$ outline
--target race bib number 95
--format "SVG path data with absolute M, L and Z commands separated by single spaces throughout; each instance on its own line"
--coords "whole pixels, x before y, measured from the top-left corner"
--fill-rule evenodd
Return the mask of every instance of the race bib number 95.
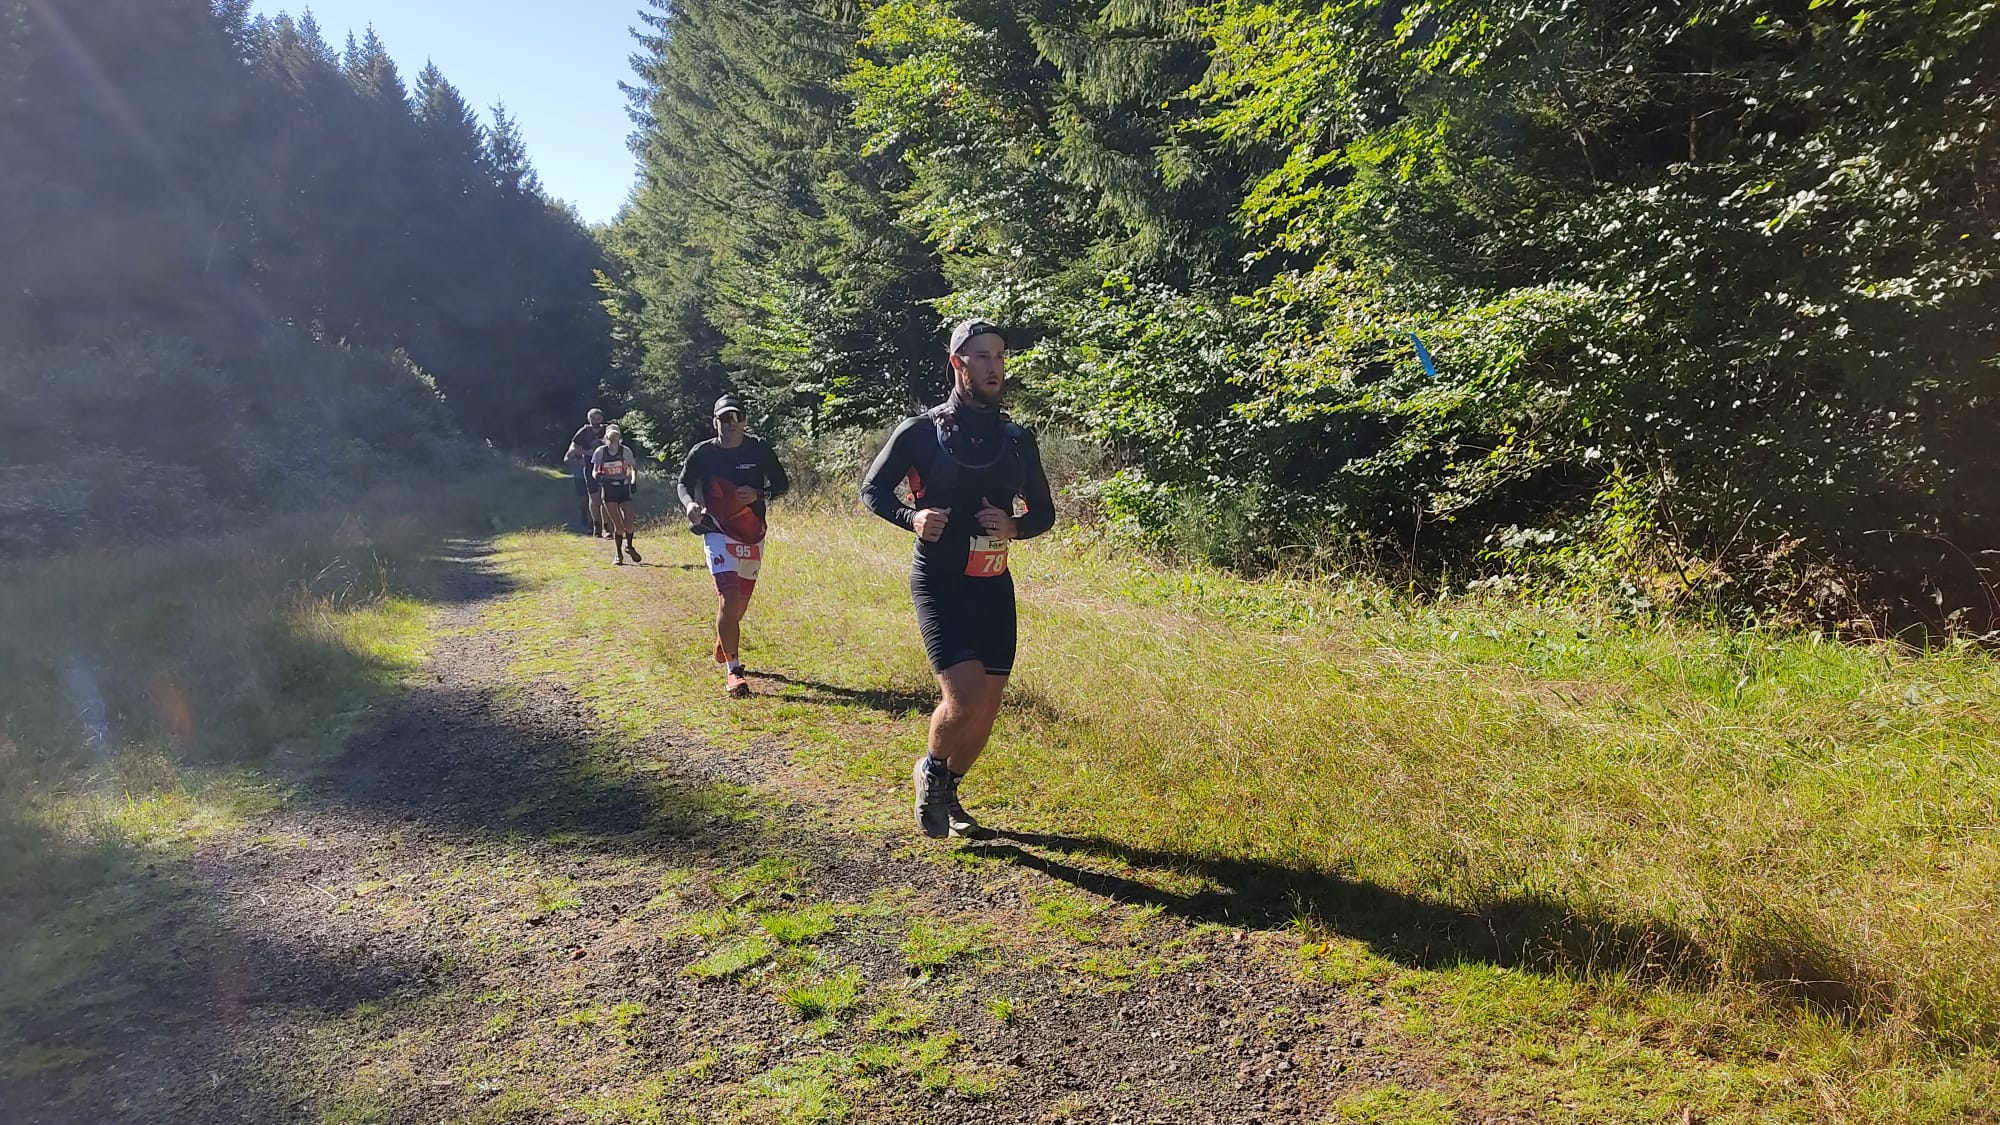
M 1008 540 L 994 536 L 973 536 L 971 542 L 965 574 L 972 577 L 995 577 L 1007 573 L 1008 551 Z
M 716 533 L 709 533 L 704 538 L 709 551 L 711 573 L 718 574 L 733 572 L 743 579 L 755 582 L 760 572 L 763 552 L 761 544 L 744 543 Z

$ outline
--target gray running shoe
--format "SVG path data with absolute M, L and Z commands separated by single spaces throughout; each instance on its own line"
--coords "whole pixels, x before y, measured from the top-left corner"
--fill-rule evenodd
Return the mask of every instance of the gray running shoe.
M 950 833 L 954 836 L 970 836 L 980 831 L 981 827 L 970 815 L 959 801 L 958 789 L 961 778 L 947 771 L 945 784 L 947 816 L 947 821 Z
M 915 815 L 919 829 L 928 837 L 943 838 L 951 834 L 950 805 L 952 775 L 942 762 L 936 761 L 928 752 L 916 759 L 913 770 Z

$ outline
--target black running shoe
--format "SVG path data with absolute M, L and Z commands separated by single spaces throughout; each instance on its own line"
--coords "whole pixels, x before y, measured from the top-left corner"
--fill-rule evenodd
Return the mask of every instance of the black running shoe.
M 625 546 L 625 552 L 633 563 L 639 563 L 643 561 L 640 554 L 632 544 L 631 540 L 627 539 Z
M 944 838 L 950 835 L 950 799 L 952 775 L 944 763 L 925 753 L 914 763 L 913 778 L 915 791 L 914 810 L 919 829 L 924 835 L 934 838 Z

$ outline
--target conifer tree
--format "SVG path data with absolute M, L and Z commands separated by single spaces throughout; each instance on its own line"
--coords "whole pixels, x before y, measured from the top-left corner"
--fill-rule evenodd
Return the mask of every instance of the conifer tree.
M 249 345 L 279 324 L 333 345 L 403 351 L 431 371 L 466 428 L 504 444 L 550 443 L 608 371 L 606 323 L 592 279 L 604 256 L 575 214 L 546 200 L 511 121 L 495 120 L 505 139 L 490 151 L 480 122 L 436 67 L 428 68 L 414 111 L 387 45 L 371 30 L 334 52 L 314 19 L 253 16 L 246 0 L 112 0 L 71 6 L 0 0 L 0 237 L 0 339 L 54 345 L 137 329 L 193 339 L 218 352 Z M 75 65 L 80 57 L 95 63 L 101 81 Z
M 509 115 L 503 102 L 490 109 L 492 125 L 486 132 L 485 165 L 502 196 L 508 198 L 540 194 L 540 181 L 530 163 L 527 149 L 518 125 Z

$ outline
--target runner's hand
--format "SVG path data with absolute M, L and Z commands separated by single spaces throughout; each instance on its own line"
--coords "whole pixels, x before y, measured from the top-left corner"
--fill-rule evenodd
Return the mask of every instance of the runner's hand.
M 736 489 L 736 498 L 740 504 L 747 505 L 754 504 L 761 496 L 757 489 L 747 486 L 739 485 Z
M 983 500 L 985 506 L 978 512 L 976 517 L 980 525 L 989 535 L 1008 540 L 1014 539 L 1017 534 L 1017 525 L 1013 516 L 1008 512 L 992 505 L 990 500 Z
M 926 542 L 937 542 L 943 534 L 951 509 L 926 508 L 917 512 L 913 520 L 914 529 L 919 538 Z
M 690 525 L 698 525 L 706 518 L 707 512 L 704 506 L 697 503 L 690 503 L 686 508 L 686 516 Z

